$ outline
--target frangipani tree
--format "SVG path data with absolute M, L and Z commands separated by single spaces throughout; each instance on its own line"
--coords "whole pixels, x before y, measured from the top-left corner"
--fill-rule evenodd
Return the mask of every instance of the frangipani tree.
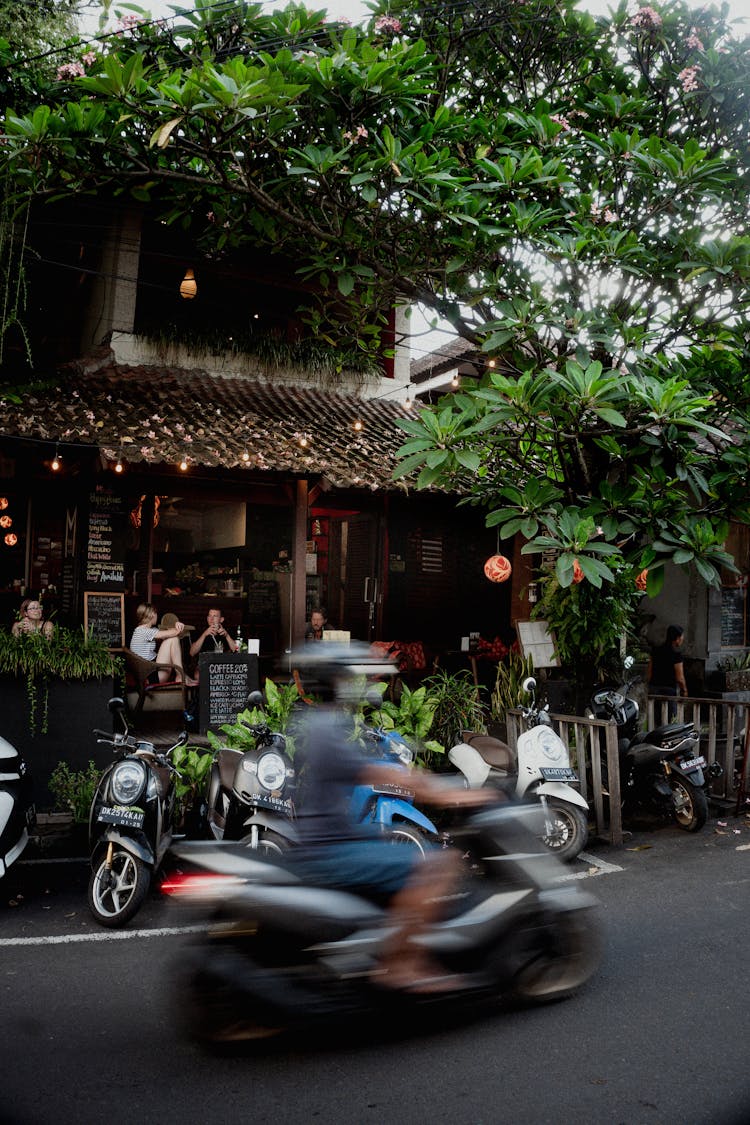
M 259 5 L 204 3 L 165 22 L 134 22 L 94 49 L 85 44 L 32 103 L 7 109 L 2 162 L 16 199 L 97 192 L 138 199 L 169 223 L 181 223 L 207 254 L 228 253 L 250 243 L 298 260 L 301 277 L 314 279 L 321 296 L 320 324 L 336 321 L 364 347 L 376 351 L 387 311 L 396 303 L 421 303 L 495 362 L 495 369 L 409 423 L 402 473 L 419 469 L 421 485 L 457 480 L 505 537 L 520 531 L 531 550 L 558 549 L 557 581 L 567 587 L 578 568 L 593 587 L 612 582 L 614 568 L 649 569 L 649 590 L 657 590 L 662 561 L 693 562 L 707 582 L 716 580 L 728 518 L 748 517 L 747 356 L 750 244 L 747 233 L 749 42 L 732 34 L 725 9 L 621 4 L 607 19 L 594 19 L 569 0 L 480 0 L 437 5 L 393 4 L 361 31 L 295 5 L 267 15 Z

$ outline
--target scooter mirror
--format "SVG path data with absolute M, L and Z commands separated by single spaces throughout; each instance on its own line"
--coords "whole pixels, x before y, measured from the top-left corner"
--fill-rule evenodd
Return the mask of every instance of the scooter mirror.
M 536 687 L 536 681 L 534 677 L 528 677 L 523 680 L 521 687 L 523 691 L 527 693 L 533 693 Z
M 261 692 L 256 690 L 249 693 L 246 701 L 246 705 L 251 708 L 263 708 L 265 703 L 263 695 Z
M 623 660 L 623 668 L 627 671 L 634 665 L 635 661 L 634 657 L 631 655 L 627 655 Z
M 120 697 L 112 697 L 108 703 L 108 709 L 113 715 L 125 711 L 125 705 L 124 700 Z
M 364 702 L 373 710 L 380 710 L 383 705 L 383 697 L 380 691 L 375 688 L 369 688 L 365 694 Z

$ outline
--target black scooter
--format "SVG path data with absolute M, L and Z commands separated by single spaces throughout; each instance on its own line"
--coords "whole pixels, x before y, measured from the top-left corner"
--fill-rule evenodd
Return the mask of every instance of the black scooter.
M 294 820 L 295 769 L 286 747 L 284 734 L 273 732 L 266 722 L 252 724 L 242 723 L 255 741 L 254 749 L 244 751 L 223 746 L 216 753 L 210 771 L 207 804 L 207 817 L 210 834 L 216 840 L 241 840 L 244 845 L 271 855 L 279 855 L 299 842 Z M 263 693 L 253 692 L 248 696 L 247 707 L 263 707 Z
M 182 868 L 162 884 L 162 889 L 205 917 L 206 932 L 190 944 L 179 961 L 175 1003 L 189 1035 L 205 1045 L 219 1045 L 292 1031 L 306 1033 L 318 1026 L 388 1015 L 399 1020 L 427 1004 L 434 1019 L 435 1005 L 475 1006 L 505 999 L 537 1004 L 564 998 L 586 982 L 596 969 L 601 952 L 596 900 L 574 883 L 561 881 L 566 869 L 540 842 L 541 814 L 538 808 L 509 802 L 456 823 L 451 835 L 461 852 L 471 857 L 463 882 L 446 903 L 446 917 L 427 928 L 421 938 L 432 958 L 449 972 L 463 975 L 465 986 L 446 995 L 421 995 L 379 987 L 376 970 L 382 943 L 391 935 L 384 907 L 356 894 L 302 883 L 289 869 L 236 844 L 182 842 L 173 848 Z
M 174 801 L 174 779 L 177 771 L 169 760 L 169 754 L 187 741 L 187 733 L 183 732 L 175 745 L 165 752 L 157 751 L 152 743 L 137 738 L 129 733 L 123 699 L 113 698 L 109 703 L 109 710 L 119 717 L 123 730 L 114 734 L 96 729 L 97 743 L 112 746 L 116 760 L 104 773 L 94 794 L 90 813 L 89 830 L 92 869 L 88 889 L 88 903 L 95 920 L 105 927 L 123 927 L 133 918 L 145 900 L 153 874 L 159 867 L 172 840 L 172 817 Z
M 36 821 L 31 779 L 25 762 L 15 748 L 0 736 L 0 880 L 4 877 L 13 863 L 19 858 L 26 846 Z
M 639 708 L 637 701 L 627 694 L 638 680 L 633 678 L 619 689 L 607 688 L 596 691 L 592 696 L 587 713 L 592 717 L 614 721 L 617 725 L 621 791 L 624 816 L 633 815 L 642 810 L 650 811 L 661 817 L 673 819 L 680 828 L 695 833 L 704 826 L 708 815 L 708 780 L 721 776 L 723 769 L 717 762 L 708 766 L 704 757 L 699 753 L 700 737 L 692 723 L 671 723 L 644 733 L 638 730 Z M 607 787 L 606 762 L 602 762 L 602 782 Z

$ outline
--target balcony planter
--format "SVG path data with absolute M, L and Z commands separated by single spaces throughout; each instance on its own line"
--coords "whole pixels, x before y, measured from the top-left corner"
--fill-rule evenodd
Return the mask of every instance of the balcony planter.
M 728 670 L 725 672 L 726 686 L 726 690 L 731 691 L 750 691 L 750 669 L 741 669 L 737 670 Z
M 111 750 L 96 746 L 93 728 L 111 729 L 111 719 L 106 703 L 115 692 L 115 675 L 119 681 L 118 665 L 105 646 L 79 632 L 58 628 L 51 642 L 40 636 L 14 637 L 0 630 L 0 695 L 3 705 L 0 715 L 0 734 L 15 746 L 25 759 L 34 779 L 35 800 L 39 808 L 49 808 L 53 802 L 47 783 L 58 761 L 66 761 L 74 769 L 83 769 L 91 758 L 101 767 L 111 761 Z

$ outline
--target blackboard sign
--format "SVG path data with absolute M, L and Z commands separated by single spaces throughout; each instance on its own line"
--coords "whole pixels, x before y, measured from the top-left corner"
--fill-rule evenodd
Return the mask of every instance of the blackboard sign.
M 125 518 L 121 497 L 105 489 L 99 489 L 90 495 L 86 564 L 85 585 L 104 589 L 123 589 L 125 581 Z
M 744 588 L 734 587 L 723 587 L 721 593 L 721 646 L 726 648 L 737 647 L 745 647 L 746 642 L 745 623 L 745 608 L 746 592 Z
M 273 580 L 252 580 L 248 586 L 248 599 L 247 616 L 250 624 L 274 625 L 278 622 L 279 610 L 279 590 L 278 583 Z
M 199 658 L 199 678 L 200 730 L 202 734 L 208 729 L 217 730 L 222 724 L 234 722 L 238 713 L 245 709 L 248 694 L 259 687 L 258 660 L 256 655 L 231 653 L 227 654 L 202 654 Z
M 110 647 L 124 647 L 125 641 L 124 594 L 93 592 L 84 592 L 84 628 Z

